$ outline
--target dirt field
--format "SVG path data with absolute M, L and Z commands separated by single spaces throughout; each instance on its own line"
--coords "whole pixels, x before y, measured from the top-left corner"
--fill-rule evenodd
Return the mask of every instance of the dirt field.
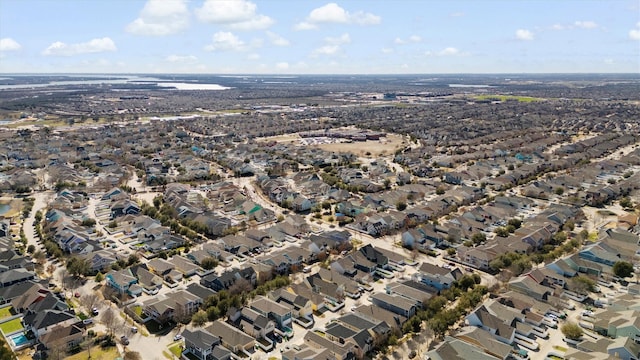
M 256 141 L 265 142 L 269 142 L 274 141 L 278 143 L 287 142 L 289 143 L 293 142 L 297 144 L 298 144 L 301 138 L 298 134 L 285 134 L 287 135 L 283 135 L 266 137 L 257 138 Z
M 406 143 L 401 135 L 389 134 L 386 137 L 379 140 L 368 140 L 363 142 L 341 143 L 335 143 L 311 145 L 327 151 L 342 152 L 351 152 L 359 156 L 366 157 L 377 157 L 381 155 L 389 155 L 394 153 L 396 149 L 400 148 L 404 144 Z
M 313 146 L 327 151 L 336 152 L 350 152 L 361 157 L 369 157 L 374 158 L 383 155 L 391 155 L 399 148 L 407 144 L 407 140 L 400 135 L 394 134 L 389 134 L 379 140 L 372 140 L 352 142 L 339 142 L 340 139 L 327 139 L 327 143 L 312 144 L 308 145 L 303 144 L 303 139 L 297 134 L 287 134 L 285 135 L 259 138 L 257 141 L 265 142 L 274 141 L 280 143 L 284 142 L 302 146 Z

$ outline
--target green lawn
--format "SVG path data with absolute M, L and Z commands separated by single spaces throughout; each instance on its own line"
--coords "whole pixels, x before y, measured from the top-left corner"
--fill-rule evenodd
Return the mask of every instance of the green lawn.
M 4 334 L 10 334 L 19 330 L 23 329 L 20 318 L 16 318 L 14 319 L 4 323 L 0 324 L 0 328 Z
M 12 312 L 11 311 L 12 307 L 10 306 L 6 306 L 8 307 L 0 308 L 0 319 L 1 319 L 7 318 L 13 316 Z
M 112 360 L 118 358 L 119 354 L 116 347 L 109 347 L 104 349 L 99 346 L 93 346 L 91 349 L 91 360 Z M 76 354 L 65 358 L 65 360 L 88 360 L 89 358 L 87 350 L 83 348 L 83 350 Z
M 182 351 L 182 342 L 180 341 L 171 346 L 169 346 L 169 349 L 173 355 L 174 354 L 177 358 L 180 358 Z

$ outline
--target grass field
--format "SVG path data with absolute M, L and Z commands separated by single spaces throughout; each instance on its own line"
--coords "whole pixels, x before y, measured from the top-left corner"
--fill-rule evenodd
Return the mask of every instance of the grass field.
M 4 334 L 9 334 L 20 330 L 23 329 L 20 318 L 16 318 L 14 319 L 4 323 L 0 324 L 0 328 Z
M 12 307 L 10 306 L 6 306 L 8 307 L 1 308 L 0 311 L 0 319 L 4 319 L 9 317 L 13 315 L 11 311 Z
M 93 346 L 91 349 L 91 355 L 90 360 L 112 360 L 117 358 L 120 356 L 115 346 L 104 349 L 99 346 Z M 82 351 L 74 355 L 65 358 L 65 360 L 88 360 L 89 358 L 88 352 L 86 350 L 82 350 Z
M 178 358 L 180 358 L 182 351 L 182 342 L 178 342 L 170 346 L 169 347 L 169 351 Z

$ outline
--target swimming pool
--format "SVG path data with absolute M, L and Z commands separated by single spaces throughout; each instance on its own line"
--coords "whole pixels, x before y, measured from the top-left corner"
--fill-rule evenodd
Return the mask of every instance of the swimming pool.
M 28 342 L 28 340 L 24 333 L 21 333 L 10 336 L 9 338 L 14 345 L 14 348 L 16 348 Z

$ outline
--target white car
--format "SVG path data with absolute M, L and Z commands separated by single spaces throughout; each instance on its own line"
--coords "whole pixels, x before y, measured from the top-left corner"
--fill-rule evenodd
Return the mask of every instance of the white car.
M 182 339 L 183 338 L 181 334 L 176 334 L 178 335 L 175 335 L 173 340 L 176 341 L 178 341 Z

